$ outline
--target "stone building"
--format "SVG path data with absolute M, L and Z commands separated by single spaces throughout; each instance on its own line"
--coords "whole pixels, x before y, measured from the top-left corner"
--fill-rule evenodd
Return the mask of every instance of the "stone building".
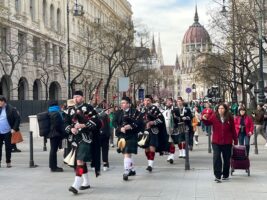
M 67 0 L 0 0 L 0 93 L 8 97 L 13 100 L 34 100 L 57 99 L 66 99 L 68 95 L 67 66 Z M 112 18 L 118 20 L 127 18 L 131 19 L 132 13 L 131 6 L 127 0 L 78 0 L 76 1 L 70 1 L 69 19 L 70 59 L 71 77 L 75 76 L 86 61 L 86 47 L 83 42 L 82 32 L 89 29 L 92 31 L 95 24 L 100 24 Z M 86 74 L 84 84 L 76 88 L 83 88 L 87 92 L 86 84 L 106 77 L 107 71 L 105 64 L 98 56 L 91 56 L 87 64 L 87 70 L 82 74 Z M 83 12 L 83 17 L 75 16 L 74 12 L 79 7 Z M 117 72 L 111 85 L 112 90 L 116 90 L 116 77 L 120 74 Z
M 198 13 L 196 7 L 194 22 L 185 33 L 182 43 L 182 51 L 180 57 L 177 56 L 176 60 L 175 69 L 175 77 L 176 75 L 175 82 L 176 88 L 175 95 L 184 97 L 187 100 L 192 100 L 193 98 L 192 92 L 193 88 L 192 87 L 194 83 L 196 86 L 196 91 L 194 91 L 194 98 L 203 98 L 206 92 L 205 83 L 196 83 L 194 79 L 194 70 L 196 66 L 196 60 L 199 55 L 204 52 L 211 52 L 211 42 L 209 34 L 205 28 L 199 22 L 199 18 Z M 185 92 L 187 88 L 191 88 L 191 92 L 189 95 Z

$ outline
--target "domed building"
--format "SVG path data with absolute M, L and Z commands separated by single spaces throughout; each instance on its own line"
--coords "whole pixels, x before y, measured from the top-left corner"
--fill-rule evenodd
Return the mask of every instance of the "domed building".
M 199 23 L 199 19 L 197 7 L 196 8 L 194 19 L 194 22 L 185 33 L 182 43 L 182 51 L 178 62 L 178 56 L 176 59 L 176 80 L 178 87 L 175 93 L 179 96 L 189 98 L 185 100 L 191 100 L 199 98 L 203 98 L 205 95 L 205 87 L 204 83 L 200 84 L 201 83 L 195 83 L 194 78 L 194 69 L 196 66 L 196 59 L 198 55 L 204 52 L 211 52 L 212 48 L 211 47 L 211 41 L 210 36 L 206 29 Z M 187 88 L 190 88 L 192 92 L 188 94 L 186 91 Z M 195 88 L 191 87 L 196 84 Z

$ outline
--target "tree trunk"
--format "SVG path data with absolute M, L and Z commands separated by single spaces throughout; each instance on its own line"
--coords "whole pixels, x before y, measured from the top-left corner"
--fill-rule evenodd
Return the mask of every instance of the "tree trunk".
M 104 86 L 104 99 L 107 99 L 108 94 L 108 90 L 112 76 L 109 76 L 107 79 L 107 81 L 105 85 Z

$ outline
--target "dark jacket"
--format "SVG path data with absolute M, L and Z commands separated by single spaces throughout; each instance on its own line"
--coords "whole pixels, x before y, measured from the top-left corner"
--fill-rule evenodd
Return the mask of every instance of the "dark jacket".
M 109 138 L 111 134 L 110 131 L 110 120 L 109 116 L 105 113 L 101 113 L 99 116 L 99 118 L 101 121 L 102 125 L 100 131 L 100 137 L 105 137 Z
M 19 129 L 20 121 L 20 117 L 17 110 L 15 109 L 17 108 L 15 108 L 9 104 L 6 104 L 6 113 L 8 122 L 11 128 L 12 129 L 16 131 L 20 130 Z
M 64 129 L 64 124 L 63 119 L 60 113 L 56 111 L 54 112 L 49 112 L 49 115 L 48 113 L 50 120 L 50 130 L 47 136 L 49 138 L 59 137 L 63 138 L 66 137 L 66 133 Z

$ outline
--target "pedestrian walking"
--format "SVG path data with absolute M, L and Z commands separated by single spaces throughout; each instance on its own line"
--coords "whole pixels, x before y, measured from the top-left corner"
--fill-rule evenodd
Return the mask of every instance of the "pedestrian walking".
M 207 113 L 202 113 L 202 119 L 205 125 L 212 125 L 213 129 L 212 139 L 213 157 L 213 168 L 216 182 L 219 183 L 221 182 L 221 175 L 223 180 L 229 179 L 230 167 L 230 161 L 233 142 L 236 146 L 238 144 L 236 130 L 235 131 L 234 119 L 229 110 L 228 106 L 224 104 L 219 104 L 215 112 L 211 115 L 205 114 Z
M 69 187 L 69 191 L 73 193 L 73 194 L 77 194 L 79 189 L 80 190 L 90 189 L 88 170 L 86 162 L 92 162 L 92 166 L 95 168 L 95 172 L 96 176 L 100 176 L 100 150 L 99 137 L 101 125 L 101 121 L 99 120 L 96 112 L 92 106 L 84 102 L 83 91 L 75 91 L 73 98 L 75 102 L 75 106 L 69 111 L 69 115 L 65 116 L 65 128 L 66 132 L 70 134 L 70 136 L 72 147 L 75 153 L 76 162 L 75 169 L 75 179 L 71 187 Z
M 267 147 L 267 138 L 264 131 L 264 116 L 265 112 L 263 108 L 263 106 L 264 105 L 261 104 L 257 105 L 257 109 L 256 111 L 252 113 L 252 116 L 254 120 L 255 128 L 256 128 L 254 136 L 254 140 L 252 144 L 253 146 L 256 142 L 257 138 L 259 134 L 263 137 L 266 143 L 265 142 L 265 147 Z
M 246 111 L 245 107 L 240 107 L 239 110 L 239 115 L 234 118 L 236 132 L 238 137 L 239 145 L 245 145 L 246 147 L 247 156 L 249 155 L 250 145 L 250 137 L 253 135 L 254 127 L 253 121 L 251 117 L 247 115 L 247 111 Z
M 123 97 L 121 101 L 121 108 L 114 117 L 113 122 L 116 131 L 116 135 L 118 138 L 118 153 L 122 153 L 124 158 L 124 167 L 123 180 L 127 181 L 129 176 L 135 176 L 136 172 L 134 168 L 134 163 L 133 159 L 132 154 L 137 154 L 138 147 L 137 144 L 137 140 L 138 134 L 141 130 L 143 126 L 143 124 L 141 118 L 140 112 L 135 109 L 131 107 L 131 101 L 129 97 Z
M 7 168 L 13 167 L 11 165 L 11 152 L 12 148 L 11 141 L 11 137 L 14 132 L 19 131 L 20 121 L 20 117 L 17 111 L 14 107 L 7 103 L 7 102 L 6 98 L 2 95 L 0 95 L 0 166 L 1 168 L 2 154 L 2 149 L 3 143 L 5 143 L 6 163 Z

